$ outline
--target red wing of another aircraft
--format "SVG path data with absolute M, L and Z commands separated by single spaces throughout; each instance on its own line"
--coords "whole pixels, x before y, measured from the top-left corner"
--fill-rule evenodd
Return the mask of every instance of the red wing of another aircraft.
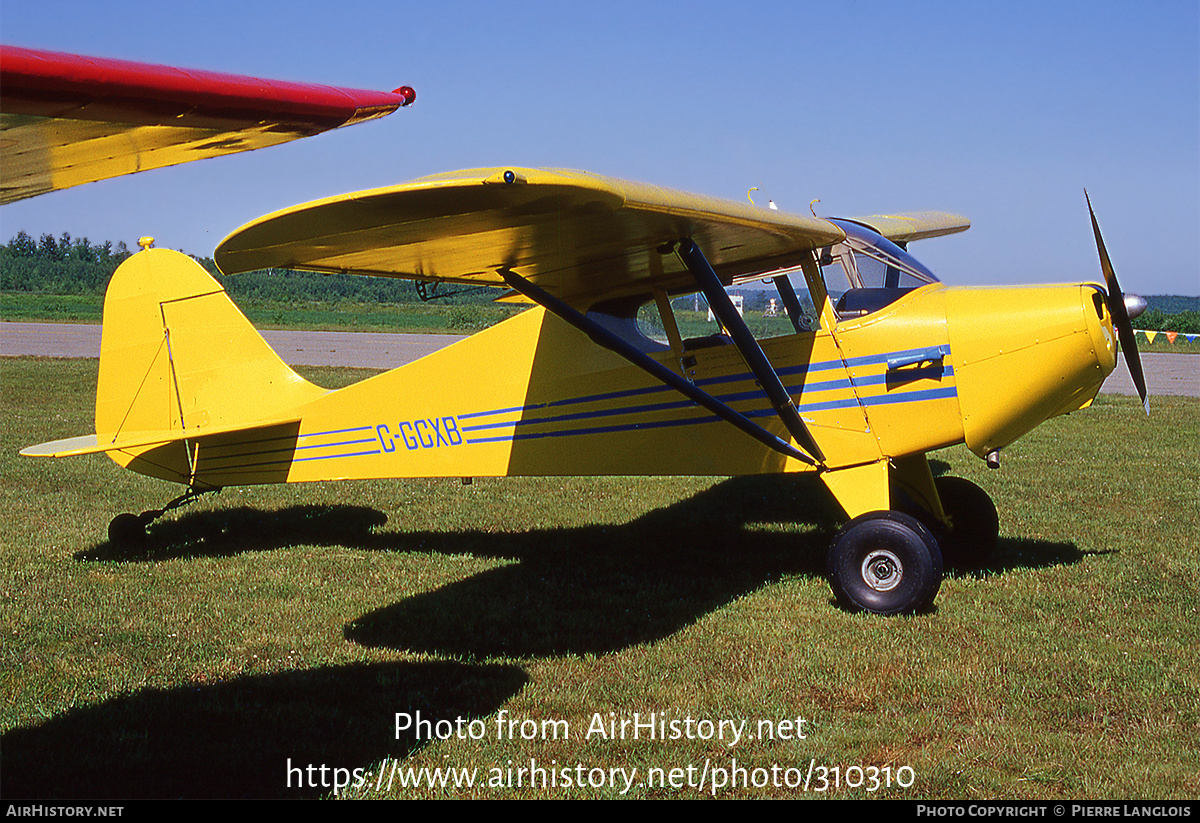
M 0 202 L 5 204 L 47 192 L 130 173 L 273 145 L 386 115 L 412 102 L 416 93 L 409 87 L 383 92 L 289 82 L 5 46 L 0 46 Z

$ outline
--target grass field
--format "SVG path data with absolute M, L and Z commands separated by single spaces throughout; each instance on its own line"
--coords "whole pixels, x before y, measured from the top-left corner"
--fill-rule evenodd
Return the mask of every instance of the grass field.
M 846 614 L 835 607 L 822 573 L 824 549 L 838 524 L 828 499 L 808 478 L 579 478 L 363 482 L 228 490 L 159 520 L 141 550 L 119 551 L 103 535 L 113 513 L 160 507 L 176 489 L 120 470 L 103 457 L 48 462 L 17 457 L 23 445 L 90 432 L 96 360 L 0 359 L 4 523 L 0 527 L 0 760 L 0 794 L 6 798 L 295 797 L 337 796 L 342 797 L 618 797 L 644 797 L 1183 799 L 1200 797 L 1200 401 L 1156 396 L 1149 420 L 1134 398 L 1103 396 L 1087 411 L 1051 421 L 1006 450 L 1002 469 L 992 472 L 962 447 L 935 454 L 935 469 L 968 477 L 992 492 L 1002 517 L 1000 551 L 985 573 L 946 578 L 932 612 L 893 620 Z M 364 377 L 352 370 L 307 369 L 306 376 L 330 387 Z M 630 722 L 654 717 L 669 739 L 632 739 Z M 402 787 L 421 771 L 447 786 Z M 419 714 L 441 726 L 396 729 Z

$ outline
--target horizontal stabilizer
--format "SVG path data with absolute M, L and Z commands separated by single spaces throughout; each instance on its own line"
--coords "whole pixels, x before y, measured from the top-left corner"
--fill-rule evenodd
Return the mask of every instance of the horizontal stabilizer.
M 107 447 L 99 446 L 96 434 L 81 436 L 53 441 L 27 447 L 20 451 L 20 455 L 31 457 L 64 457 L 100 453 L 106 451 Z
M 202 433 L 185 434 L 177 431 L 161 432 L 136 432 L 115 441 L 104 442 L 96 435 L 89 435 L 35 445 L 22 450 L 19 454 L 29 457 L 67 457 L 105 453 L 121 465 L 147 475 L 200 488 L 216 488 L 228 485 L 285 482 L 297 449 L 300 420 L 279 420 L 259 425 L 222 429 L 207 429 Z

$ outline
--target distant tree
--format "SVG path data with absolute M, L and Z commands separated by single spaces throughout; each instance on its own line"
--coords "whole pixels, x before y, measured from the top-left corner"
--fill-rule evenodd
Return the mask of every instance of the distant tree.
M 37 245 L 29 235 L 25 231 L 21 230 L 17 234 L 8 244 L 8 249 L 11 254 L 17 257 L 27 258 L 34 257 L 37 253 Z
M 43 234 L 39 240 L 38 255 L 44 259 L 49 261 L 60 260 L 58 244 L 53 235 L 49 234 Z
M 69 259 L 80 262 L 89 263 L 96 262 L 97 258 L 95 252 L 86 237 L 82 238 L 76 239 L 72 245 L 69 254 Z
M 1149 309 L 1139 317 L 1133 320 L 1133 325 L 1137 328 L 1146 330 L 1161 331 L 1182 332 L 1191 334 L 1200 333 L 1200 312 L 1192 311 L 1184 311 L 1173 313 L 1169 313 L 1159 309 Z

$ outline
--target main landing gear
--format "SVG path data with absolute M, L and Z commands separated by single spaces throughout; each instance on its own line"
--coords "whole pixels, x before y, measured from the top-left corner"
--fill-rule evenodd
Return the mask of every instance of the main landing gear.
M 827 554 L 827 570 L 832 588 L 841 606 L 854 611 L 865 611 L 884 616 L 920 611 L 931 604 L 940 586 L 943 568 L 940 547 L 930 531 L 915 518 L 897 511 L 877 511 L 855 517 L 838 532 Z
M 940 586 L 944 567 L 965 570 L 982 568 L 996 547 L 999 529 L 997 512 L 988 494 L 971 482 L 957 477 L 939 477 L 934 483 L 950 524 L 949 528 L 922 510 L 919 517 L 895 510 L 871 512 L 852 519 L 837 533 L 827 555 L 827 573 L 836 598 L 844 608 L 886 616 L 918 612 L 931 606 Z
M 171 501 L 161 509 L 145 511 L 139 514 L 125 513 L 119 514 L 110 521 L 108 528 L 108 539 L 113 545 L 126 547 L 139 545 L 146 538 L 146 527 L 159 517 L 166 513 L 189 503 L 204 494 L 220 490 L 216 488 L 198 490 L 190 487 L 187 492 Z

